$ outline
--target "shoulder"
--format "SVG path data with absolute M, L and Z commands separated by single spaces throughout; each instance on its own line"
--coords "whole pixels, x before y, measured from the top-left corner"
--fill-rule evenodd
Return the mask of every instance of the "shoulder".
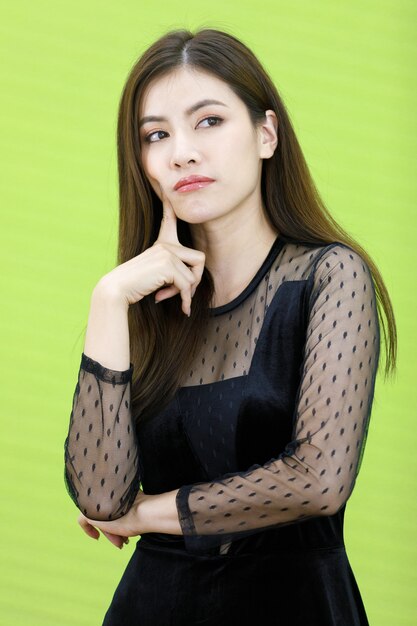
M 280 250 L 274 266 L 275 279 L 278 286 L 285 281 L 295 282 L 302 281 L 306 283 L 306 292 L 319 292 L 324 285 L 328 285 L 328 289 L 334 286 L 333 291 L 336 291 L 336 286 L 342 288 L 350 282 L 362 277 L 362 282 L 368 284 L 373 282 L 369 266 L 361 254 L 354 248 L 342 242 L 336 241 L 328 243 L 299 241 L 287 238 L 284 245 Z
M 311 270 L 311 276 L 323 279 L 323 275 L 341 274 L 347 277 L 357 278 L 358 275 L 363 274 L 370 275 L 370 270 L 364 258 L 354 249 L 346 244 L 339 242 L 336 242 L 320 247 L 315 257 Z
M 356 249 L 345 243 L 338 241 L 327 243 L 288 240 L 285 244 L 280 264 L 286 276 L 286 279 L 307 281 L 307 288 L 316 291 L 326 284 L 342 287 L 353 280 L 364 278 L 362 282 L 373 283 L 371 272 L 366 260 Z
M 362 255 L 350 246 L 340 242 L 336 242 L 320 247 L 312 264 L 308 280 L 308 289 L 310 304 L 314 303 L 318 297 L 325 302 L 329 300 L 336 302 L 347 299 L 363 303 L 369 300 L 374 303 L 375 289 L 372 275 L 369 267 Z
M 285 267 L 286 272 L 291 278 L 296 280 L 300 278 L 304 279 L 311 280 L 321 274 L 347 271 L 352 270 L 352 272 L 359 271 L 369 273 L 369 268 L 366 262 L 358 252 L 347 244 L 337 241 L 325 244 L 291 240 L 287 240 L 281 253 L 280 262 L 281 267 Z M 300 272 L 295 271 L 300 267 Z

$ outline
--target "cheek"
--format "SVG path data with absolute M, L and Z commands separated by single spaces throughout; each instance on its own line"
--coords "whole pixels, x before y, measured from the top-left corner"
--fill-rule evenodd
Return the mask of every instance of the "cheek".
M 157 195 L 159 196 L 160 191 L 159 187 L 160 187 L 159 183 L 158 172 L 160 170 L 154 160 L 147 155 L 142 155 L 141 163 L 143 171 L 149 183 Z
M 144 172 L 146 176 L 150 181 L 155 180 L 156 180 L 155 176 L 156 176 L 157 169 L 156 165 L 153 161 L 155 160 L 153 158 L 148 155 L 142 155 L 142 165 Z
M 225 159 L 230 169 L 234 170 L 236 167 L 245 169 L 253 167 L 254 161 L 256 161 L 257 155 L 257 146 L 253 135 L 250 129 L 245 129 L 233 127 L 222 142 L 221 151 L 222 158 Z

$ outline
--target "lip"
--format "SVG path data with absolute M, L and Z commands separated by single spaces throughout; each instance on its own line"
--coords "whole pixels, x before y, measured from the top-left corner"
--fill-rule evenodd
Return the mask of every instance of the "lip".
M 198 188 L 198 184 L 194 186 L 194 184 L 199 183 L 207 183 L 214 182 L 214 179 L 203 176 L 193 175 L 181 179 L 176 183 L 173 189 L 176 191 L 182 187 L 188 185 L 193 185 L 193 189 L 194 188 Z

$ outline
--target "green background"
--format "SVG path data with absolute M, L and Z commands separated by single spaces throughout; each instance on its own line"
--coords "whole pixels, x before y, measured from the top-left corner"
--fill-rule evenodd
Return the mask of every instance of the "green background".
M 118 101 L 126 77 L 134 61 L 150 43 L 171 28 L 214 27 L 230 31 L 251 47 L 270 73 L 286 103 L 317 186 L 336 219 L 368 250 L 382 272 L 396 311 L 399 335 L 398 377 L 385 385 L 380 367 L 366 451 L 358 481 L 347 508 L 345 530 L 347 550 L 372 626 L 396 626 L 416 624 L 416 487 L 416 385 L 412 367 L 413 313 L 416 309 L 414 271 L 416 267 L 415 214 L 416 92 L 415 88 L 417 4 L 409 0 L 293 1 L 213 0 L 209 2 L 91 1 L 18 1 L 3 3 L 0 22 L 1 78 L 0 120 L 1 144 L 1 322 L 2 369 L 0 482 L 1 514 L 0 623 L 9 626 L 99 626 L 136 543 L 135 539 L 120 552 L 102 536 L 98 542 L 88 538 L 77 524 L 78 511 L 65 491 L 63 479 L 63 449 L 83 343 L 91 292 L 98 279 L 115 265 L 118 211 L 115 131 Z

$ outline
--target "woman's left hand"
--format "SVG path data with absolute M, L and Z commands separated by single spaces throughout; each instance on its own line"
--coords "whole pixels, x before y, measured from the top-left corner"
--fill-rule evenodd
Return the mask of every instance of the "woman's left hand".
M 140 504 L 152 496 L 145 495 L 140 489 L 128 513 L 118 519 L 110 521 L 105 521 L 91 520 L 81 513 L 77 520 L 81 527 L 88 536 L 98 540 L 100 535 L 99 528 L 106 537 L 113 544 L 120 549 L 129 542 L 129 537 L 140 535 L 147 530 L 140 527 L 140 518 L 138 514 Z

